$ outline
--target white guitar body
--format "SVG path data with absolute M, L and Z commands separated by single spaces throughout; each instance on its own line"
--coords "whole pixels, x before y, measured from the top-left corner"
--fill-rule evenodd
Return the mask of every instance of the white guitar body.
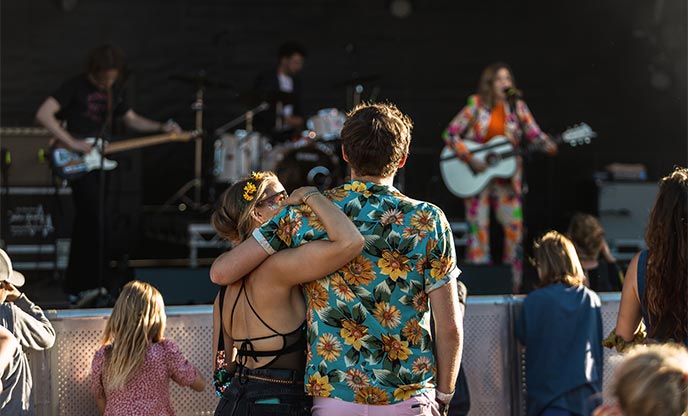
M 475 196 L 494 178 L 510 178 L 515 174 L 517 167 L 516 155 L 538 151 L 538 144 L 531 144 L 524 150 L 515 148 L 511 142 L 504 136 L 500 135 L 493 138 L 486 143 L 478 143 L 466 140 L 464 142 L 471 156 L 485 162 L 487 166 L 486 171 L 479 173 L 474 173 L 467 163 L 458 158 L 452 148 L 445 146 L 440 157 L 440 168 L 443 180 L 449 191 L 456 196 L 463 198 Z M 578 123 L 552 139 L 556 144 L 565 143 L 572 147 L 588 144 L 598 135 L 585 123 Z
M 55 148 L 53 155 L 55 162 L 58 166 L 70 166 L 64 170 L 68 174 L 88 173 L 93 170 L 100 169 L 101 165 L 101 154 L 97 147 L 93 147 L 89 153 L 82 155 L 66 148 Z M 103 169 L 107 171 L 114 170 L 117 166 L 117 162 L 109 159 L 105 158 L 103 162 Z M 96 139 L 91 137 L 84 139 L 90 145 L 95 145 Z M 81 162 L 71 165 L 69 162 Z
M 494 178 L 510 178 L 516 173 L 517 163 L 515 156 L 503 158 L 499 155 L 509 153 L 514 149 L 512 143 L 504 136 L 496 136 L 486 143 L 479 143 L 467 140 L 463 142 L 474 157 L 488 164 L 488 169 L 480 173 L 474 173 L 468 164 L 457 158 L 451 158 L 454 152 L 449 146 L 445 146 L 440 156 L 441 160 L 440 165 L 443 180 L 450 192 L 458 197 L 465 198 L 475 196 Z M 482 148 L 485 150 L 475 151 Z

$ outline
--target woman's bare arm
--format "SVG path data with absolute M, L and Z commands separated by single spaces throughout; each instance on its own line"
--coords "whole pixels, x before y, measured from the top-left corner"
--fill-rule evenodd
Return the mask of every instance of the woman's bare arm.
M 639 254 L 636 254 L 631 261 L 627 270 L 623 285 L 619 309 L 615 331 L 616 334 L 622 337 L 625 341 L 629 341 L 633 340 L 636 331 L 641 320 L 641 307 L 637 284 L 637 274 Z

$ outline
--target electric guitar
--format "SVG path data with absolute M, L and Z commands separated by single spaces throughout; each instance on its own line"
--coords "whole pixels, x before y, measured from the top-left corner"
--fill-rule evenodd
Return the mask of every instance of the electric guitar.
M 530 144 L 526 150 L 517 149 L 505 136 L 500 135 L 493 138 L 486 143 L 478 143 L 468 140 L 464 141 L 471 155 L 486 163 L 488 167 L 485 171 L 478 173 L 474 172 L 468 164 L 459 158 L 451 147 L 445 146 L 440 155 L 440 168 L 443 180 L 450 192 L 458 197 L 463 198 L 475 196 L 494 178 L 510 178 L 515 174 L 517 167 L 517 161 L 515 156 L 540 150 L 541 145 L 537 143 Z M 568 129 L 552 139 L 558 144 L 565 143 L 573 147 L 590 143 L 598 135 L 585 123 L 580 123 Z
M 101 169 L 101 158 L 103 158 L 102 166 L 104 170 L 114 170 L 117 166 L 117 162 L 103 157 L 98 148 L 94 146 L 89 153 L 83 154 L 68 148 L 60 141 L 53 139 L 50 148 L 48 158 L 53 172 L 59 177 L 68 180 L 78 179 L 93 170 Z M 184 142 L 200 136 L 198 132 L 183 132 L 181 133 L 171 133 L 135 138 L 111 143 L 107 145 L 104 151 L 104 155 L 170 142 Z M 84 140 L 93 146 L 97 139 L 91 137 Z

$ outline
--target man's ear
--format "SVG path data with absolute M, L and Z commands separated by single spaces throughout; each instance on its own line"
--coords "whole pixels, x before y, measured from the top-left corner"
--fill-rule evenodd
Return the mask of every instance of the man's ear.
M 341 146 L 342 156 L 343 160 L 348 163 L 349 162 L 348 157 L 348 156 L 345 151 L 343 145 Z
M 399 163 L 398 166 L 399 169 L 403 167 L 404 166 L 406 162 L 408 157 L 408 153 L 406 154 L 405 154 Z

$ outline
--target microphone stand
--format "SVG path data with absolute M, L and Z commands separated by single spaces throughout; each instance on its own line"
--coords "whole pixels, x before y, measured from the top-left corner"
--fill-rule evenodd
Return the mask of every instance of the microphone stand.
M 107 127 L 111 126 L 113 109 L 112 102 L 112 90 L 108 92 L 108 108 L 106 118 L 97 137 L 96 136 L 94 145 L 98 150 L 100 157 L 99 175 L 98 218 L 98 276 L 99 288 L 104 287 L 105 257 L 105 252 L 104 248 L 105 240 L 105 190 L 106 182 L 104 166 L 104 161 L 105 157 L 104 152 L 105 140 L 104 138 Z

